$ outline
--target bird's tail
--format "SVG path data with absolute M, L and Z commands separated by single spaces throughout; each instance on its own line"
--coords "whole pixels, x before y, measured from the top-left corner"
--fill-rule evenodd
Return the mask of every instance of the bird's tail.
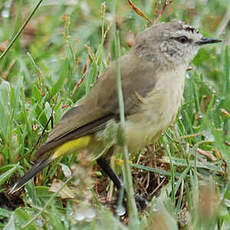
M 44 158 L 40 160 L 32 166 L 32 167 L 29 171 L 25 173 L 25 175 L 18 179 L 14 186 L 10 189 L 9 193 L 13 193 L 17 191 L 21 188 L 32 178 L 39 172 L 44 168 L 51 162 L 56 159 L 68 153 L 71 153 L 75 151 L 79 150 L 88 146 L 91 140 L 91 136 L 89 134 L 88 136 L 84 136 L 76 139 L 71 140 L 62 144 L 54 149 L 55 150 L 49 149 L 45 149 L 47 148 L 47 144 L 43 144 L 45 145 L 41 148 L 42 152 L 36 157 L 42 157 Z M 49 154 L 46 154 L 48 150 Z
M 11 194 L 17 191 L 21 188 L 32 178 L 43 169 L 51 162 L 50 158 L 48 158 L 39 161 L 32 166 L 32 168 L 27 171 L 24 175 L 25 176 L 20 177 L 16 182 L 12 188 L 10 189 L 9 193 L 11 193 Z

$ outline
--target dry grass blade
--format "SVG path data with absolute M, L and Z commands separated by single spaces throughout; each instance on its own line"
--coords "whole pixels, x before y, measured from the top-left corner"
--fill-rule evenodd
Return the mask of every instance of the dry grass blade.
M 172 0 L 165 0 L 162 7 L 157 19 L 156 22 L 159 22 L 167 6 L 171 3 L 172 3 Z
M 133 2 L 130 0 L 128 0 L 128 2 L 132 8 L 135 12 L 146 20 L 151 24 L 152 24 L 152 22 L 139 8 L 135 6 Z
M 198 148 L 197 151 L 199 154 L 206 156 L 209 160 L 213 161 L 217 161 L 217 158 L 213 155 L 211 151 L 206 151 L 202 149 Z
M 227 110 L 223 109 L 220 110 L 223 115 L 228 118 L 230 118 L 230 114 Z
M 72 97 L 77 89 L 81 84 L 84 80 L 87 73 L 90 61 L 90 58 L 88 58 L 83 68 L 82 76 L 78 82 L 77 83 L 75 87 L 71 96 Z
M 77 82 L 75 89 L 77 89 L 83 81 L 85 77 L 88 70 L 90 59 L 88 58 L 83 68 L 83 71 L 81 79 Z

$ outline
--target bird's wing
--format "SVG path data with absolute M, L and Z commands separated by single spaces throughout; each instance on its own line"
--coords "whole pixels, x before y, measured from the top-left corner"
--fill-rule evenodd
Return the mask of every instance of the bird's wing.
M 68 141 L 87 135 L 94 133 L 105 127 L 106 122 L 116 117 L 112 114 L 102 113 L 98 108 L 94 108 L 94 110 L 88 110 L 88 105 L 87 107 L 81 106 L 76 106 L 69 110 L 62 118 L 59 122 L 54 128 L 51 132 L 45 144 L 42 145 L 35 155 L 35 159 L 39 159 L 42 155 Z
M 110 66 L 98 79 L 95 85 L 87 95 L 83 99 L 79 101 L 78 106 L 74 107 L 67 112 L 51 132 L 46 143 L 39 149 L 35 156 L 37 158 L 47 152 L 67 141 L 75 139 L 82 136 L 94 133 L 104 128 L 107 122 L 112 119 L 117 119 L 119 116 L 119 109 L 117 91 L 117 83 L 116 64 L 114 61 Z M 134 113 L 138 110 L 139 100 L 139 96 L 143 97 L 154 88 L 156 81 L 154 78 L 154 74 L 155 70 L 153 64 L 145 61 L 133 55 L 126 55 L 119 59 L 122 82 L 122 87 L 124 99 L 125 115 L 128 115 Z

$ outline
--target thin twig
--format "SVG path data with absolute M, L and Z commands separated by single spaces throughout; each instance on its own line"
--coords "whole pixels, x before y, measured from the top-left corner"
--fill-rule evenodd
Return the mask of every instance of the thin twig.
M 86 75 L 87 74 L 90 61 L 90 58 L 88 58 L 83 68 L 82 75 L 78 82 L 77 83 L 72 93 L 71 97 L 72 97 L 77 89 L 78 87 L 79 89 L 79 87 L 84 80 Z
M 53 116 L 53 111 L 52 109 L 52 113 L 44 128 L 43 129 L 42 133 L 39 137 L 36 143 L 33 147 L 31 151 L 29 152 L 31 153 L 37 148 L 41 141 L 41 140 L 44 136 L 44 135 L 49 123 L 50 123 L 51 120 L 52 122 Z
M 165 0 L 162 7 L 157 19 L 156 18 L 156 22 L 159 22 L 166 8 L 172 1 L 168 0 Z
M 0 58 L 0 60 L 4 57 L 15 42 L 22 32 L 26 26 L 29 22 L 32 17 L 42 2 L 44 0 L 39 0 L 39 1 L 36 6 L 35 6 L 33 10 L 30 14 L 26 20 L 20 28 L 19 30 L 13 38 L 6 49 L 5 50 L 1 55 Z

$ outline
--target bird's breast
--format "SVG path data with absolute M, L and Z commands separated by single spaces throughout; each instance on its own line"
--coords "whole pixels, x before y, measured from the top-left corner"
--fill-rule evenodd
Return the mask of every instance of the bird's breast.
M 156 84 L 154 88 L 148 94 L 145 98 L 141 98 L 138 112 L 129 116 L 128 116 L 126 124 L 127 143 L 130 152 L 135 152 L 139 151 L 148 144 L 153 143 L 156 138 L 163 132 L 167 129 L 170 124 L 174 121 L 181 103 L 183 95 L 184 85 L 184 79 L 185 71 L 178 70 L 178 71 L 167 72 L 162 74 Z

